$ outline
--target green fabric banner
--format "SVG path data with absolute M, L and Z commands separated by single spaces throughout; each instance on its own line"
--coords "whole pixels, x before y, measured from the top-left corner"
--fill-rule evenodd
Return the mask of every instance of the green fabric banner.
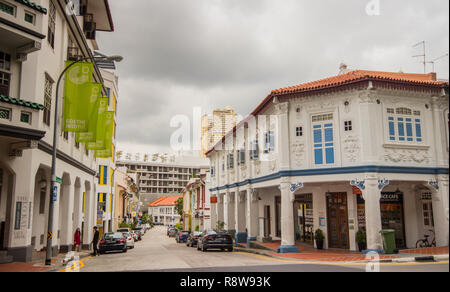
M 92 142 L 87 142 L 86 149 L 91 150 L 105 150 L 105 135 L 107 131 L 107 116 L 109 117 L 107 109 L 108 109 L 108 98 L 103 98 L 103 97 L 98 100 L 97 114 L 97 118 L 95 122 L 96 123 L 95 128 L 96 128 L 95 135 L 95 140 Z
M 93 76 L 93 64 L 88 62 L 81 62 L 74 65 L 69 69 L 67 71 L 65 77 L 65 93 L 64 104 L 63 127 L 63 132 L 88 132 L 88 126 L 89 114 L 86 108 L 90 101 L 93 90 L 93 86 L 92 82 Z M 65 65 L 68 66 L 74 62 L 68 60 Z
M 109 111 L 104 113 L 104 137 L 103 142 L 104 140 L 104 149 L 95 151 L 95 157 L 100 158 L 109 158 L 113 156 L 113 143 L 114 121 L 114 117 L 115 113 L 113 111 Z
M 76 142 L 81 143 L 95 142 L 96 140 L 97 122 L 99 105 L 100 105 L 102 85 L 101 83 L 93 83 L 90 98 L 85 110 L 86 110 L 89 117 L 88 122 L 88 132 L 76 132 Z

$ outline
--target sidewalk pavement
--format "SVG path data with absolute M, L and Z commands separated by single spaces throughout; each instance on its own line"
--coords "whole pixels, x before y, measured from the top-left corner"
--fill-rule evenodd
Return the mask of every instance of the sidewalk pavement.
M 237 251 L 245 252 L 262 255 L 285 260 L 301 260 L 307 262 L 311 262 L 352 263 L 364 263 L 377 261 L 381 263 L 398 262 L 431 261 L 444 261 L 449 259 L 448 247 L 440 248 L 419 249 L 411 250 L 401 250 L 398 254 L 392 255 L 385 255 L 381 254 L 378 259 L 357 252 L 340 250 L 318 250 L 306 245 L 297 244 L 300 253 L 294 253 L 280 254 L 275 251 L 280 244 L 279 242 L 266 243 L 252 242 L 252 245 L 257 248 L 248 248 L 244 245 L 239 244 L 235 249 Z
M 61 253 L 56 257 L 52 258 L 50 267 L 45 265 L 45 252 L 41 252 L 33 255 L 33 258 L 32 262 L 26 263 L 19 262 L 15 262 L 7 264 L 0 264 L 0 272 L 50 272 L 60 270 L 65 268 L 64 261 L 68 262 L 73 259 L 68 258 L 66 253 Z M 84 250 L 78 253 L 79 259 L 81 259 L 90 256 L 92 251 Z

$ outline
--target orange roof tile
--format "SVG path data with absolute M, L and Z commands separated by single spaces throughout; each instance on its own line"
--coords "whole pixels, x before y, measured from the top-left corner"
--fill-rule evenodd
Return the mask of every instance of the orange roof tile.
M 167 206 L 171 206 L 175 205 L 176 201 L 180 198 L 182 198 L 182 196 L 174 196 L 170 197 L 162 197 L 154 201 L 149 204 L 150 207 Z
M 448 84 L 448 82 L 436 81 L 436 73 L 424 74 L 405 73 L 397 72 L 385 72 L 379 71 L 355 70 L 347 73 L 323 79 L 294 86 L 273 90 L 271 94 L 283 94 L 311 90 L 333 87 L 350 83 L 357 81 L 366 80 L 393 81 L 398 81 L 416 84 L 419 85 L 441 85 Z

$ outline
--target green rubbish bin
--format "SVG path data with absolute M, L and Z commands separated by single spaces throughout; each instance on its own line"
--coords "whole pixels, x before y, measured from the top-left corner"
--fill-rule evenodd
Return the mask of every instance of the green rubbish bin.
M 384 250 L 386 254 L 394 254 L 396 249 L 395 236 L 395 230 L 389 229 L 385 229 L 387 230 L 383 230 L 379 233 L 381 233 L 383 238 Z

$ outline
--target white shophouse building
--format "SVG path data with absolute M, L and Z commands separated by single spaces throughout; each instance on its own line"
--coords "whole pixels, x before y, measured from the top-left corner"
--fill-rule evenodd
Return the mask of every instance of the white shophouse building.
M 297 252 L 296 241 L 311 241 L 311 232 L 320 228 L 325 235 L 325 248 L 357 250 L 355 235 L 359 228 L 366 228 L 368 250 L 383 250 L 381 229 L 395 229 L 397 248 L 414 248 L 418 240 L 431 229 L 436 233 L 437 246 L 449 246 L 449 213 L 448 164 L 449 158 L 448 81 L 436 81 L 436 74 L 412 74 L 364 71 L 348 71 L 344 66 L 338 76 L 287 88 L 272 91 L 255 110 L 207 154 L 212 163 L 211 196 L 217 197 L 218 204 L 212 204 L 212 212 L 216 214 L 215 220 L 225 221 L 225 229 L 236 231 L 239 242 L 280 240 L 279 253 Z
M 95 38 L 96 31 L 114 31 L 107 0 L 90 1 L 79 11 L 84 11 L 84 15 L 68 14 L 65 0 L 37 0 L 33 1 L 9 0 L 0 0 L 0 179 L 0 259 L 19 261 L 31 261 L 33 251 L 39 251 L 46 246 L 50 194 L 54 115 L 55 109 L 56 83 L 68 60 L 78 56 L 91 57 L 98 48 Z M 60 135 L 57 143 L 56 175 L 59 182 L 53 220 L 52 250 L 54 256 L 59 251 L 71 250 L 75 228 L 82 228 L 83 247 L 88 247 L 91 241 L 96 218 L 96 178 L 98 166 L 93 152 L 85 150 L 85 145 L 76 143 L 74 134 L 59 131 Z M 63 103 L 64 82 L 62 82 L 59 94 L 59 114 L 57 126 L 61 127 Z M 94 67 L 94 82 L 103 82 L 99 67 Z

